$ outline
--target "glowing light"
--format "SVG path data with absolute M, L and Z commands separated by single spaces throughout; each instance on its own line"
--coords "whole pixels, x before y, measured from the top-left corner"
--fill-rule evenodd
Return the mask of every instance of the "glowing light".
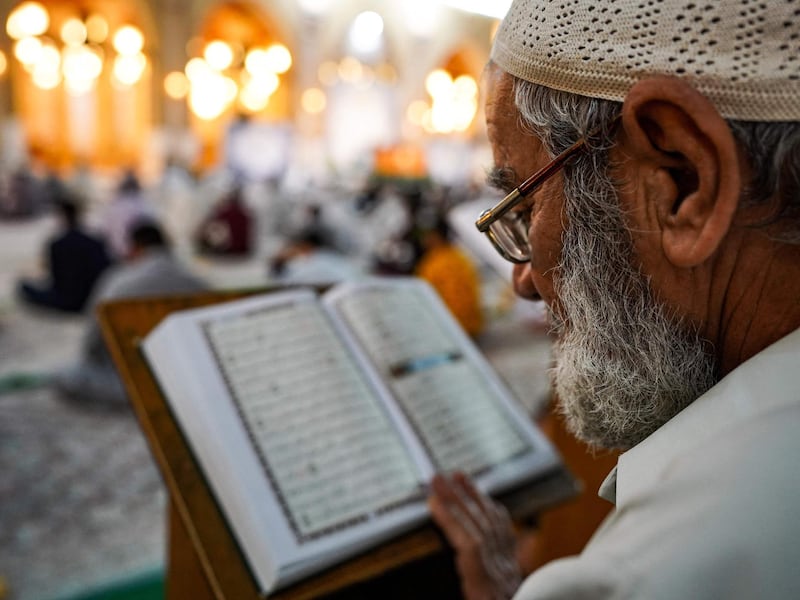
M 305 111 L 311 114 L 318 114 L 324 111 L 326 107 L 327 101 L 325 93 L 320 88 L 309 88 L 302 93 L 301 100 L 301 105 Z
M 95 51 L 85 46 L 75 48 L 69 47 L 64 49 L 62 61 L 62 70 L 67 83 L 72 85 L 72 89 L 78 89 L 82 90 L 86 87 L 77 82 L 88 81 L 92 81 L 98 78 L 102 72 L 103 62 L 102 57 Z
M 38 60 L 43 46 L 40 39 L 33 37 L 26 37 L 17 41 L 14 46 L 14 56 L 24 65 L 34 65 Z
M 351 83 L 357 82 L 363 76 L 364 70 L 362 64 L 356 59 L 352 57 L 345 57 L 340 63 L 338 69 L 339 77 L 344 81 Z
M 397 73 L 395 67 L 389 63 L 383 63 L 378 66 L 376 70 L 376 74 L 378 78 L 389 83 L 394 83 L 397 79 Z
M 238 86 L 234 80 L 228 77 L 223 77 L 221 81 L 224 97 L 227 104 L 232 103 L 236 98 L 238 94 L 239 90 Z
M 478 89 L 477 83 L 474 78 L 468 75 L 461 75 L 455 79 L 453 83 L 455 96 L 469 98 L 477 97 Z
M 55 46 L 50 44 L 43 44 L 40 52 L 35 64 L 31 65 L 29 69 L 31 71 L 32 81 L 37 87 L 47 90 L 55 88 L 60 84 L 61 80 L 60 65 L 61 67 L 61 55 Z
M 186 75 L 190 81 L 194 82 L 195 80 L 199 80 L 211 74 L 213 71 L 206 61 L 204 59 L 195 57 L 197 58 L 190 59 L 186 65 L 185 70 Z
M 95 43 L 102 43 L 107 39 L 109 31 L 109 27 L 107 22 L 104 17 L 98 14 L 92 14 L 87 19 L 85 24 L 86 28 L 88 41 Z
M 61 55 L 56 47 L 49 45 L 43 45 L 42 47 L 35 65 L 35 70 L 46 71 L 58 71 L 61 64 Z
M 210 68 L 201 58 L 199 62 L 194 63 L 197 68 L 191 68 L 187 64 L 187 71 L 191 84 L 189 95 L 189 107 L 198 117 L 204 120 L 213 120 L 220 116 L 236 98 L 238 91 L 238 87 L 235 81 Z
M 1 76 L 6 73 L 7 65 L 7 59 L 5 54 L 1 50 L 0 52 L 0 76 Z
M 280 44 L 275 44 L 266 49 L 255 48 L 250 51 L 245 58 L 245 69 L 252 75 L 257 76 L 262 73 L 283 73 L 289 70 L 292 64 L 292 58 L 288 49 L 284 46 Z
M 277 84 L 274 88 L 266 81 L 262 81 L 255 79 L 251 79 L 249 83 L 243 87 L 239 95 L 239 100 L 243 107 L 252 112 L 257 112 L 263 110 L 268 105 L 271 95 L 277 87 Z M 273 73 L 273 77 L 278 78 Z
M 425 87 L 427 92 L 434 98 L 441 95 L 448 93 L 453 83 L 452 79 L 448 72 L 442 69 L 437 69 L 428 74 L 425 80 Z
M 32 77 L 33 83 L 39 88 L 45 90 L 51 90 L 56 88 L 60 84 L 62 79 L 59 71 L 51 72 L 43 72 L 35 71 Z
M 40 35 L 45 33 L 49 26 L 50 20 L 49 15 L 45 7 L 41 4 L 37 2 L 22 2 L 10 15 L 6 24 L 6 30 L 10 37 L 17 40 L 27 37 Z
M 128 55 L 134 55 L 140 52 L 144 45 L 144 38 L 142 32 L 137 28 L 129 24 L 118 29 L 113 38 L 113 45 L 115 49 L 119 54 Z
M 320 66 L 318 70 L 318 76 L 319 80 L 323 85 L 330 86 L 335 85 L 338 80 L 338 71 L 339 67 L 337 63 L 333 61 L 325 61 Z
M 260 72 L 269 71 L 269 62 L 267 58 L 267 52 L 263 49 L 255 48 L 248 52 L 245 58 L 245 68 L 251 75 L 256 75 Z
M 378 13 L 371 11 L 366 11 L 357 15 L 350 28 L 348 35 L 349 42 L 355 53 L 365 55 L 371 54 L 381 49 L 383 40 L 384 22 L 382 18 Z
M 448 73 L 440 68 L 431 72 L 426 79 L 425 86 L 432 99 L 430 111 L 422 116 L 421 123 L 425 130 L 434 133 L 449 133 L 467 131 L 474 119 L 478 105 L 477 98 L 478 88 L 475 79 L 468 75 L 460 75 L 454 82 Z M 414 119 L 409 115 L 409 120 L 419 119 L 419 114 L 415 114 Z
M 70 95 L 77 96 L 83 95 L 89 93 L 94 89 L 96 81 L 95 79 L 71 79 L 67 78 L 64 83 L 67 91 Z
M 190 88 L 190 83 L 185 74 L 179 71 L 173 71 L 166 75 L 164 82 L 164 87 L 165 91 L 170 98 L 177 100 L 185 98 L 189 92 Z
M 204 54 L 205 59 L 210 66 L 218 71 L 222 71 L 230 67 L 233 61 L 234 55 L 233 48 L 223 41 L 218 40 L 214 40 L 205 47 Z
M 114 61 L 113 73 L 116 80 L 125 86 L 131 86 L 137 83 L 141 78 L 147 65 L 147 58 L 141 53 L 133 55 L 118 55 Z
M 86 42 L 88 34 L 86 25 L 80 20 L 76 18 L 70 18 L 64 22 L 60 31 L 60 35 L 63 42 L 68 45 L 77 46 Z
M 428 103 L 422 100 L 416 100 L 409 105 L 406 112 L 407 119 L 413 124 L 419 126 L 423 125 L 425 114 L 431 110 Z
M 292 56 L 288 49 L 283 44 L 272 44 L 266 51 L 265 59 L 270 66 L 270 70 L 279 74 L 284 73 L 290 69 L 292 65 Z

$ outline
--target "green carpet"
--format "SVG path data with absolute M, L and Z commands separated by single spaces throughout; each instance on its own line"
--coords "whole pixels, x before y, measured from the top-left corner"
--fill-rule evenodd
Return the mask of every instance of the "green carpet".
M 146 573 L 74 595 L 67 598 L 61 598 L 58 600 L 161 600 L 165 597 L 164 580 L 163 570 L 159 569 L 154 571 Z
M 49 378 L 46 374 L 38 373 L 16 372 L 18 373 L 10 373 L 0 376 L 0 395 L 44 386 L 48 384 Z

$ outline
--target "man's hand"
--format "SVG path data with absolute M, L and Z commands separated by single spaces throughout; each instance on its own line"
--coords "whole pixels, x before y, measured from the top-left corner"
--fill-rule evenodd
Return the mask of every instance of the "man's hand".
M 469 479 L 460 472 L 448 477 L 437 474 L 432 483 L 432 494 L 428 501 L 434 521 L 443 531 L 456 553 L 456 563 L 464 596 L 468 600 L 506 600 L 512 597 L 521 583 L 521 573 L 515 554 L 516 541 L 510 518 L 505 508 L 477 490 Z

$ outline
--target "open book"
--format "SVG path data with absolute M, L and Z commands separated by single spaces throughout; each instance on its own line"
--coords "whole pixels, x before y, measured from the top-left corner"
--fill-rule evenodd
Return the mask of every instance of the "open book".
M 535 478 L 561 465 L 557 455 L 430 287 L 418 279 L 407 278 L 378 279 L 339 285 L 322 294 L 303 288 L 273 292 L 208 307 L 171 313 L 144 340 L 143 352 L 220 505 L 262 590 L 267 593 L 377 544 L 427 519 L 427 485 L 435 472 L 461 470 L 472 475 L 480 488 L 494 494 Z

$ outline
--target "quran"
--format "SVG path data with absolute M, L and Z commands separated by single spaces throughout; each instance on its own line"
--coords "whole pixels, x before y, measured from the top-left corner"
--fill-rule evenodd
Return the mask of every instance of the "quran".
M 206 307 L 177 311 L 167 316 L 143 341 L 142 351 L 216 498 L 258 584 L 265 594 L 373 547 L 428 520 L 427 486 L 434 473 L 461 470 L 471 475 L 480 488 L 494 495 L 540 477 L 562 465 L 555 451 L 430 286 L 419 279 L 395 277 L 340 284 L 323 293 L 311 288 L 284 289 Z

